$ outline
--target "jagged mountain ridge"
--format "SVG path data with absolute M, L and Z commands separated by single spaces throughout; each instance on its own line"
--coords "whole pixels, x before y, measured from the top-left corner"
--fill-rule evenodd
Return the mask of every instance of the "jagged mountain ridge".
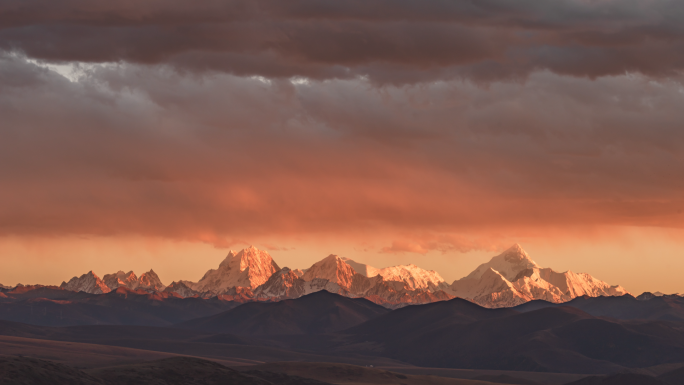
M 204 293 L 208 292 L 217 295 L 223 294 L 235 287 L 246 287 L 252 290 L 263 284 L 275 273 L 281 269 L 266 251 L 258 250 L 256 247 L 252 246 L 237 252 L 230 250 L 227 256 L 220 264 L 218 268 L 209 270 L 196 284 L 189 281 L 184 281 L 185 284 L 193 290 L 200 293 Z
M 116 273 L 110 274 L 106 274 L 102 279 L 109 289 L 113 290 L 119 287 L 126 287 L 132 290 L 136 289 L 138 285 L 138 278 L 132 270 L 126 273 L 120 270 Z
M 67 282 L 63 282 L 59 287 L 67 290 L 80 292 L 80 291 L 92 294 L 101 294 L 110 292 L 112 290 L 92 271 L 89 272 L 78 277 L 74 277 Z
M 129 289 L 171 293 L 185 298 L 190 297 L 208 298 L 217 296 L 224 300 L 240 302 L 259 301 L 276 301 L 295 298 L 323 290 L 353 298 L 363 297 L 383 306 L 394 308 L 414 304 L 428 303 L 460 297 L 486 307 L 494 308 L 515 306 L 534 300 L 543 300 L 555 303 L 566 302 L 580 296 L 617 296 L 627 294 L 626 290 L 619 286 L 611 286 L 584 273 L 579 274 L 569 271 L 560 274 L 549 268 L 543 268 L 534 262 L 520 246 L 517 244 L 477 268 L 465 277 L 455 281 L 450 285 L 435 271 L 423 269 L 412 264 L 388 267 L 380 269 L 335 255 L 330 255 L 305 270 L 285 268 L 281 269 L 269 253 L 252 246 L 237 252 L 231 250 L 216 270 L 210 268 L 198 282 L 183 280 L 164 286 L 153 269 L 137 278 L 132 271 L 105 275 L 103 280 L 91 272 L 61 284 L 63 289 L 93 293 L 106 293 L 119 287 L 125 287 Z
M 166 287 L 161 281 L 157 274 L 152 269 L 139 277 L 138 278 L 132 270 L 125 274 L 122 270 L 112 274 L 107 274 L 101 279 L 92 271 L 77 277 L 73 277 L 67 282 L 63 282 L 59 287 L 66 290 L 96 294 L 108 293 L 115 290 L 120 287 L 124 287 L 131 290 L 141 290 L 151 292 L 162 292 Z

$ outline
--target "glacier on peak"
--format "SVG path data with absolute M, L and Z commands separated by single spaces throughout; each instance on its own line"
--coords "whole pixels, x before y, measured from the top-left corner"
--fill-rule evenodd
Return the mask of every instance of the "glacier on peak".
M 566 302 L 578 296 L 619 296 L 629 293 L 620 286 L 612 286 L 585 273 L 575 273 L 571 271 L 560 273 L 548 268 L 542 268 L 532 260 L 520 245 L 516 244 L 499 255 L 493 257 L 490 261 L 479 266 L 467 276 L 459 280 L 454 281 L 448 290 L 450 294 L 469 300 L 486 307 L 506 307 L 515 306 L 533 300 L 543 300 L 556 303 Z
M 354 275 L 358 273 L 346 262 L 343 259 L 336 255 L 332 254 L 322 260 L 313 264 L 301 277 L 303 281 L 311 281 L 316 278 L 324 279 L 344 287 L 351 287 Z
M 428 290 L 432 292 L 447 289 L 449 286 L 441 276 L 436 272 L 432 270 L 426 270 L 412 264 L 407 265 L 400 265 L 379 269 L 378 274 L 386 280 L 391 281 L 403 282 L 409 286 L 412 290 L 421 289 Z
M 188 281 L 183 282 L 193 290 L 199 293 L 210 293 L 215 295 L 224 294 L 230 289 L 236 287 L 245 287 L 252 290 L 263 284 L 276 272 L 281 269 L 275 262 L 267 251 L 260 250 L 253 246 L 237 252 L 231 250 L 223 261 L 220 263 L 218 268 L 209 270 L 205 274 L 198 282 L 193 284 Z
M 340 259 L 350 266 L 356 272 L 370 278 L 380 275 L 385 280 L 389 281 L 404 282 L 410 290 L 422 289 L 432 291 L 447 289 L 449 286 L 443 278 L 436 272 L 432 270 L 425 270 L 413 264 L 392 266 L 380 269 L 364 264 L 355 261 L 346 257 Z
M 480 265 L 464 279 L 478 279 L 491 268 L 495 270 L 508 280 L 514 280 L 520 273 L 529 269 L 540 268 L 522 248 L 518 243 L 511 247 L 489 261 Z

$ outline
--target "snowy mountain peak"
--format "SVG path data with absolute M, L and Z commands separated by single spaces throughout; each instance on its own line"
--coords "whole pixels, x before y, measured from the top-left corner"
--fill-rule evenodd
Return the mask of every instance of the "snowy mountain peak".
M 163 291 L 166 287 L 161 281 L 157 274 L 151 269 L 151 270 L 141 275 L 138 282 L 138 287 L 146 290 Z
M 102 279 L 105 284 L 112 290 L 113 290 L 119 287 L 124 286 L 132 290 L 136 289 L 138 285 L 138 278 L 132 270 L 127 273 L 120 270 L 116 273 L 103 275 L 105 276 Z
M 193 283 L 186 281 L 180 281 L 174 281 L 164 289 L 165 292 L 174 293 L 178 295 L 183 298 L 192 297 L 198 294 L 189 287 L 193 285 Z
M 60 287 L 66 290 L 77 291 L 81 291 L 93 294 L 98 294 L 107 293 L 112 291 L 92 270 L 78 277 L 73 277 L 68 283 L 63 281 Z
M 492 268 L 498 272 L 509 281 L 515 280 L 516 277 L 522 272 L 529 269 L 540 268 L 529 256 L 522 248 L 519 244 L 515 244 L 504 252 L 492 258 L 489 262 L 482 264 L 466 277 L 468 279 L 479 279 L 488 269 Z
M 559 273 L 549 268 L 542 268 L 534 262 L 520 246 L 516 244 L 499 255 L 494 257 L 488 262 L 481 265 L 466 277 L 455 281 L 451 286 L 451 294 L 470 300 L 486 307 L 506 307 L 513 306 L 536 299 L 559 303 L 568 301 L 579 296 L 617 296 L 627 294 L 626 290 L 619 286 L 611 286 L 587 274 L 577 274 L 570 271 Z
M 533 265 L 536 267 L 538 267 L 536 263 L 534 262 L 520 245 L 516 243 L 511 247 L 503 252 L 500 256 L 506 261 L 512 264 L 517 264 L 524 263 Z
M 311 281 L 317 278 L 324 279 L 337 284 L 342 287 L 351 287 L 353 278 L 356 272 L 350 265 L 338 256 L 332 254 L 322 260 L 314 264 L 305 272 L 301 278 L 305 281 Z
M 436 272 L 432 270 L 425 270 L 413 264 L 401 265 L 384 268 L 378 270 L 377 274 L 381 276 L 388 281 L 393 281 L 404 282 L 410 288 L 413 290 L 422 289 L 431 291 L 435 291 L 445 289 L 449 286 L 441 276 Z
M 219 264 L 219 268 L 224 265 L 226 265 L 228 264 L 236 257 L 237 253 L 236 251 L 232 250 L 230 250 L 227 255 L 221 263 Z
M 133 271 L 108 274 L 101 279 L 91 271 L 61 284 L 65 290 L 82 291 L 95 294 L 141 289 L 153 292 L 164 291 L 182 297 L 198 297 L 207 298 L 215 296 L 230 300 L 274 300 L 299 297 L 316 291 L 325 290 L 354 298 L 361 297 L 386 306 L 399 307 L 409 304 L 426 303 L 458 297 L 464 298 L 486 307 L 509 307 L 533 300 L 542 300 L 559 303 L 568 301 L 579 296 L 617 296 L 628 294 L 624 288 L 610 285 L 587 274 L 568 271 L 559 273 L 549 268 L 540 268 L 520 246 L 516 244 L 480 266 L 467 276 L 448 285 L 436 271 L 423 269 L 413 264 L 393 266 L 380 269 L 332 254 L 315 263 L 306 270 L 280 268 L 268 253 L 251 246 L 238 252 L 231 250 L 216 269 L 209 270 L 199 282 L 177 281 L 165 288 L 155 271 L 151 270 L 137 277 Z
M 448 289 L 450 287 L 438 273 L 422 269 L 412 264 L 388 267 L 383 269 L 379 269 L 347 258 L 343 258 L 336 255 L 330 255 L 306 270 L 302 277 L 303 281 L 311 281 L 315 279 L 323 279 L 336 284 L 356 294 L 366 291 L 381 281 L 398 283 L 400 287 L 410 291 L 421 290 L 432 292 Z M 375 277 L 379 279 L 367 280 Z
M 276 297 L 279 298 L 297 298 L 305 293 L 304 285 L 304 281 L 300 279 L 297 273 L 286 267 L 275 273 L 269 278 L 267 282 L 260 286 L 255 292 L 255 297 L 268 298 Z
M 238 252 L 230 251 L 227 256 L 220 264 L 218 269 L 212 269 L 207 272 L 200 281 L 195 284 L 190 284 L 192 289 L 200 293 L 209 292 L 215 294 L 222 294 L 235 287 L 243 287 L 254 289 L 263 284 L 276 272 L 281 269 L 275 262 L 267 251 L 260 250 L 253 246 L 251 246 Z

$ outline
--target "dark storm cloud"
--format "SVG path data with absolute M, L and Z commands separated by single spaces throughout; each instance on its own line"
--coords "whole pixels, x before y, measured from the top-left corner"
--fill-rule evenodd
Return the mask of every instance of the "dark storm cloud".
M 397 238 L 384 252 L 489 249 L 498 234 L 538 234 L 555 227 L 620 225 L 684 227 L 684 130 L 682 71 L 684 64 L 684 2 L 663 0 L 589 1 L 438 1 L 434 0 L 322 1 L 129 1 L 71 0 L 59 1 L 0 1 L 0 236 L 64 236 L 78 234 L 159 236 L 225 245 L 226 239 L 347 232 L 384 233 Z M 73 67 L 79 75 L 69 80 L 46 67 L 45 62 Z
M 225 239 L 355 232 L 410 234 L 382 251 L 463 250 L 492 247 L 487 234 L 539 234 L 553 227 L 615 225 L 684 226 L 682 190 L 684 186 L 683 80 L 679 78 L 656 81 L 641 75 L 624 75 L 591 80 L 535 71 L 525 83 L 493 82 L 484 88 L 467 81 L 444 81 L 427 84 L 379 87 L 365 80 L 302 81 L 302 85 L 280 79 L 248 78 L 218 73 L 181 73 L 168 66 L 115 65 L 87 67 L 77 81 L 71 81 L 22 57 L 6 54 L 0 58 L 0 181 L 0 235 L 60 236 L 77 234 L 158 236 L 223 244 Z M 476 241 L 452 234 L 482 232 L 486 235 Z
M 108 2 L 96 1 L 3 1 L 0 5 L 0 48 L 21 51 L 34 58 L 57 61 L 164 63 L 195 71 L 212 70 L 244 75 L 275 77 L 305 76 L 318 79 L 368 76 L 377 81 L 399 83 L 459 77 L 489 80 L 525 76 L 536 69 L 549 69 L 557 73 L 581 76 L 596 76 L 636 72 L 659 76 L 677 74 L 684 66 L 684 3 L 666 0 L 584 1 L 572 0 L 550 1 L 440 1 L 436 0 L 350 1 L 208 1 L 204 2 L 166 1 L 134 1 Z

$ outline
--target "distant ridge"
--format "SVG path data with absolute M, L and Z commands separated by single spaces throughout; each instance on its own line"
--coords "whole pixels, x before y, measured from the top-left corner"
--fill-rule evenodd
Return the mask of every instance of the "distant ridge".
M 252 246 L 236 252 L 231 250 L 216 269 L 209 269 L 198 282 L 186 280 L 175 281 L 166 287 L 153 269 L 137 277 L 133 271 L 108 274 L 101 279 L 92 271 L 61 284 L 62 289 L 96 294 L 106 293 L 121 287 L 136 290 L 171 293 L 184 298 L 195 297 L 204 298 L 219 297 L 223 300 L 243 303 L 255 301 L 270 302 L 296 298 L 322 290 L 353 298 L 365 298 L 388 308 L 397 308 L 409 305 L 431 303 L 460 297 L 488 308 L 511 307 L 531 301 L 542 300 L 554 303 L 563 303 L 578 297 L 621 296 L 629 293 L 619 285 L 612 286 L 585 273 L 578 274 L 570 271 L 560 273 L 548 268 L 542 268 L 533 261 L 520 245 L 516 244 L 477 268 L 465 277 L 449 284 L 435 271 L 423 269 L 413 264 L 393 266 L 380 269 L 350 259 L 332 254 L 315 263 L 305 270 L 282 268 L 276 263 L 268 252 Z
M 578 297 L 566 303 L 558 304 L 540 300 L 533 301 L 511 308 L 518 311 L 527 312 L 550 307 L 569 306 L 582 310 L 596 317 L 609 317 L 624 320 L 637 320 L 684 321 L 684 298 L 677 295 L 655 297 L 651 297 L 647 300 L 636 298 L 627 294 L 622 296 L 606 297 L 592 297 L 586 296 Z
M 293 300 L 285 300 L 273 303 L 247 303 L 222 313 L 199 319 L 192 320 L 178 325 L 178 327 L 207 332 L 244 334 L 249 335 L 311 334 L 328 333 L 343 330 L 362 323 L 390 311 L 365 299 L 356 299 L 343 297 L 323 290 L 315 293 L 309 294 Z

